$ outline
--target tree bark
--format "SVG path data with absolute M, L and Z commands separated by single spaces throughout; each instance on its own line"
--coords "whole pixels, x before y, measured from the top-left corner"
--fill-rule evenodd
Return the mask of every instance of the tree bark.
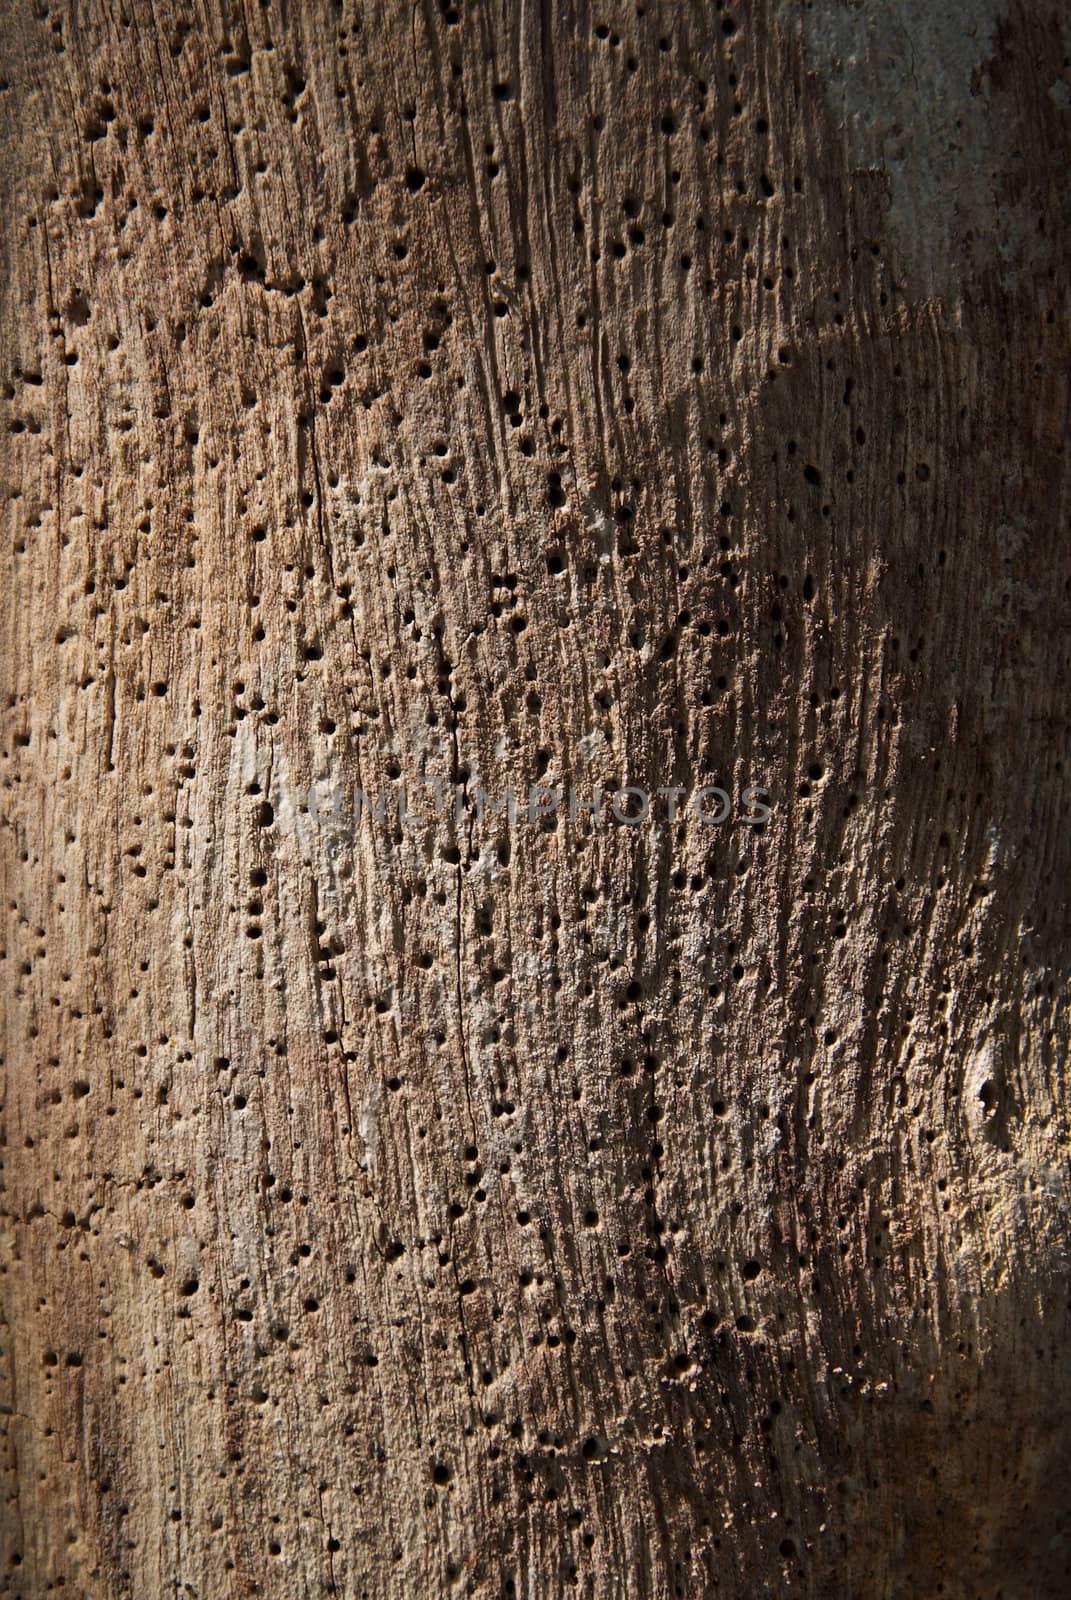
M 1071 1593 L 1067 816 L 1069 644 L 1068 34 L 1041 0 L 782 4 L 149 0 L 13 1 L 3 17 L 3 677 L 4 1317 L 3 1596 L 396 1597 L 1052 1597 Z

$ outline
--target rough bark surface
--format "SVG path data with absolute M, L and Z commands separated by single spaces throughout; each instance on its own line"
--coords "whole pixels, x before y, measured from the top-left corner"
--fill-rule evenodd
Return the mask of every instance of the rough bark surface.
M 343 4 L 13 0 L 2 19 L 3 862 L 4 1596 L 636 1597 L 787 1595 L 1052 1600 L 1071 1592 L 1066 769 L 1071 638 L 1068 450 L 1069 44 L 1056 7 L 1036 0 L 677 4 L 500 0 Z M 531 822 L 475 808 L 510 785 L 682 787 L 721 782 L 733 805 L 720 825 L 660 796 L 639 824 L 560 806 Z M 352 796 L 408 785 L 415 822 L 352 816 Z M 743 819 L 745 786 L 770 790 L 768 824 Z M 442 816 L 414 783 L 419 775 L 447 782 Z

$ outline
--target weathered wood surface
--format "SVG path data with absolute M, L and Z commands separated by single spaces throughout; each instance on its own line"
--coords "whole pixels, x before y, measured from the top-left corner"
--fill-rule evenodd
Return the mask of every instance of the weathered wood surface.
M 3 1595 L 390 1597 L 952 1596 L 1044 1600 L 1069 1593 L 1068 826 L 1068 36 L 1048 4 L 537 4 L 203 4 L 201 0 L 14 1 L 3 14 L 3 966 L 5 1014 Z M 399 823 L 308 814 L 308 791 L 394 790 L 423 773 L 477 788 L 724 783 L 734 804 L 727 823 L 486 817 Z M 747 782 L 774 796 L 762 832 L 739 818 Z

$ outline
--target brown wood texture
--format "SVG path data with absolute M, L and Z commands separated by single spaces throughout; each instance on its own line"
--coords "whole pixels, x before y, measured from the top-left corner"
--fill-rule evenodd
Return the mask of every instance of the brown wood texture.
M 2 552 L 3 1442 L 1 1595 L 153 1597 L 818 1597 L 1054 1600 L 1071 1592 L 1067 814 L 1069 652 L 1068 287 L 1069 35 L 1056 7 L 1034 0 L 670 4 L 536 0 L 223 4 L 218 0 L 11 1 L 2 14 Z M 686 790 L 637 823 L 553 804 L 531 821 L 476 804 L 528 785 Z M 720 782 L 732 814 L 704 822 L 689 795 Z M 764 827 L 742 816 L 749 783 L 771 795 Z M 353 815 L 353 794 L 384 790 L 385 816 Z

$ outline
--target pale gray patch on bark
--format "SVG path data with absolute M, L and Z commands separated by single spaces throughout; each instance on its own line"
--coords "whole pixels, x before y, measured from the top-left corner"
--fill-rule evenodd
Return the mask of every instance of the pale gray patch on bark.
M 951 0 L 936 7 L 927 0 L 894 0 L 878 5 L 821 0 L 803 14 L 802 29 L 808 63 L 824 82 L 834 114 L 844 129 L 853 166 L 885 172 L 890 188 L 890 225 L 913 291 L 927 297 L 948 295 L 958 283 L 995 264 L 1008 282 L 1022 269 L 1036 266 L 1042 243 L 1028 213 L 1028 203 L 1007 194 L 1007 180 L 1017 158 L 1019 107 L 994 82 L 989 70 L 1005 5 L 999 0 Z

